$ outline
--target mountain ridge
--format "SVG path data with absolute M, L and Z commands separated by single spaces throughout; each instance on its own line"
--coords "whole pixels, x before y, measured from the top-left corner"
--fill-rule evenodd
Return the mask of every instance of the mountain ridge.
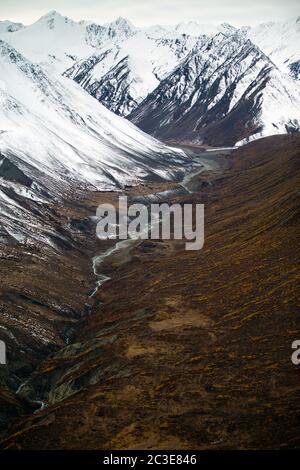
M 174 179 L 188 163 L 185 154 L 179 150 L 169 148 L 142 132 L 129 122 L 115 115 L 82 90 L 80 86 L 66 78 L 47 75 L 41 67 L 29 61 L 9 45 L 0 40 L 0 67 L 2 72 L 0 83 L 0 148 L 2 171 L 4 163 L 11 168 L 5 179 L 0 180 L 0 194 L 2 237 L 15 238 L 21 242 L 28 237 L 39 238 L 39 231 L 43 232 L 41 221 L 36 223 L 34 212 L 23 211 L 29 199 L 42 204 L 52 199 L 59 199 L 76 190 L 102 190 L 115 189 L 146 179 L 151 175 L 155 179 Z M 32 184 L 25 190 L 23 185 L 8 176 L 19 172 L 23 173 L 23 181 L 29 178 Z M 24 225 L 24 215 L 32 221 Z
M 203 123 L 206 128 L 199 133 L 199 143 L 201 136 L 215 130 L 221 134 L 231 127 L 253 128 L 253 131 L 231 132 L 235 137 L 228 136 L 227 146 L 240 142 L 254 134 L 261 136 L 298 129 L 298 114 L 292 110 L 299 104 L 296 89 L 300 85 L 298 81 L 300 57 L 297 47 L 297 41 L 300 37 L 299 23 L 298 18 L 282 22 L 261 24 L 255 27 L 236 28 L 226 23 L 218 26 L 202 25 L 194 21 L 171 26 L 158 26 L 137 29 L 128 19 L 119 18 L 112 22 L 101 25 L 86 21 L 76 22 L 55 12 L 49 12 L 33 24 L 13 33 L 4 33 L 0 35 L 34 62 L 38 62 L 46 69 L 65 76 L 77 82 L 92 96 L 115 114 L 134 120 L 153 92 L 159 94 L 164 86 L 165 80 L 193 54 L 204 55 L 203 49 L 220 38 L 232 43 L 232 52 L 236 42 L 250 40 L 252 45 L 261 51 L 261 57 L 265 56 L 281 71 L 271 76 L 275 94 L 280 97 L 279 89 L 284 89 L 284 96 L 296 96 L 294 106 L 287 100 L 280 100 L 281 119 L 275 106 L 271 105 L 272 113 L 266 113 L 267 105 L 261 110 L 260 105 L 254 106 L 244 102 L 240 125 L 240 112 L 233 113 L 220 130 L 218 122 L 220 114 L 207 113 L 202 102 L 197 116 L 194 106 L 195 115 L 191 123 L 187 123 L 185 141 L 192 134 L 192 130 L 203 120 L 203 112 L 207 117 Z M 227 62 L 224 67 L 228 76 L 232 75 L 230 54 L 220 49 L 219 54 L 225 54 Z M 258 113 L 254 117 L 257 123 L 247 121 L 245 117 L 247 112 Z M 209 88 L 208 92 L 212 99 L 218 102 L 218 95 L 213 96 L 213 88 Z M 173 139 L 173 135 L 163 135 L 163 129 L 155 135 Z M 176 114 L 188 112 L 180 104 Z M 196 93 L 201 94 L 200 88 L 194 92 L 194 98 L 197 102 Z M 158 132 L 150 127 L 143 127 L 150 132 Z M 37 46 L 35 38 L 41 36 L 42 39 Z M 172 94 L 171 90 L 164 90 L 166 96 Z M 275 113 L 276 119 L 270 120 L 270 115 Z M 178 126 L 175 118 L 174 125 L 174 133 Z M 198 73 L 205 75 L 205 70 L 199 69 Z M 180 125 L 179 135 L 185 130 Z M 220 93 L 216 82 L 216 93 Z M 227 110 L 222 109 L 224 118 Z M 285 74 L 289 74 L 293 81 L 288 78 Z M 269 101 L 272 93 L 268 92 Z M 195 134 L 191 137 L 195 142 Z M 251 73 L 245 79 L 250 79 Z
M 149 133 L 163 139 L 189 140 L 198 144 L 219 145 L 234 145 L 267 135 L 287 132 L 288 127 L 295 132 L 299 131 L 300 113 L 300 89 L 296 83 L 284 75 L 268 57 L 245 36 L 238 31 L 233 35 L 227 37 L 219 33 L 207 42 L 191 51 L 187 57 L 128 117 L 133 122 Z

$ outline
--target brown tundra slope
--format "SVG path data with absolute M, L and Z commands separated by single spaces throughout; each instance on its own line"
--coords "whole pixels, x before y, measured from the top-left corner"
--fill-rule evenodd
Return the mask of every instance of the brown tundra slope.
M 205 202 L 205 247 L 200 251 L 185 251 L 183 242 L 143 241 L 127 256 L 110 260 L 104 270 L 113 276 L 98 292 L 93 312 L 86 319 L 71 344 L 46 358 L 37 369 L 26 391 L 28 396 L 38 392 L 48 404 L 47 408 L 13 423 L 9 435 L 1 446 L 5 448 L 38 449 L 103 449 L 159 449 L 289 448 L 300 446 L 299 424 L 300 412 L 300 368 L 291 363 L 292 341 L 300 339 L 298 302 L 299 282 L 299 230 L 300 136 L 278 136 L 264 139 L 241 148 L 228 157 L 227 169 L 204 174 L 198 177 L 213 183 L 192 195 L 180 197 L 182 202 Z

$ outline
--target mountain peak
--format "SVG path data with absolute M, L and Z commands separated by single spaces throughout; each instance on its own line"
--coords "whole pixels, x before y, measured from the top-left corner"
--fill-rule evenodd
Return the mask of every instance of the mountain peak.
M 75 22 L 70 18 L 62 15 L 58 12 L 55 10 L 51 10 L 40 18 L 36 23 L 44 23 L 49 24 L 50 29 L 52 27 L 54 23 L 60 22 L 61 23 L 65 23 L 74 24 Z
M 19 30 L 24 28 L 24 25 L 21 23 L 17 23 L 7 20 L 0 21 L 0 33 L 11 32 L 15 32 Z
M 110 27 L 112 29 L 122 30 L 131 31 L 135 31 L 136 29 L 136 27 L 127 19 L 122 17 L 118 17 L 117 19 L 105 25 L 106 26 Z
M 237 28 L 233 26 L 230 23 L 224 22 L 223 23 L 219 25 L 219 29 L 223 32 L 235 33 L 233 32 L 237 31 Z
M 107 29 L 109 38 L 113 40 L 117 37 L 119 37 L 119 39 L 126 39 L 134 34 L 137 30 L 137 28 L 128 20 L 124 18 L 120 17 L 117 18 L 117 19 L 111 22 L 104 25 L 103 26 Z
M 125 18 L 120 16 L 120 17 L 117 18 L 113 23 L 120 25 L 122 24 L 123 25 L 125 24 L 130 26 L 133 27 L 133 25 L 129 20 Z
M 50 11 L 41 17 L 40 20 L 43 19 L 51 19 L 57 17 L 62 17 L 62 15 L 58 12 L 56 10 L 52 10 Z

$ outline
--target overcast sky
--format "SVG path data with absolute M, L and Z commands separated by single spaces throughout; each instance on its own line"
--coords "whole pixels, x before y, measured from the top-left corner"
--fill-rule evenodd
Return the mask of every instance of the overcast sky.
M 0 19 L 7 19 L 29 24 L 35 21 L 41 16 L 51 10 L 56 10 L 62 14 L 70 17 L 77 21 L 83 19 L 92 20 L 100 24 L 106 22 L 111 21 L 120 16 L 130 19 L 137 26 L 142 26 L 156 24 L 170 24 L 193 20 L 203 23 L 215 23 L 227 22 L 237 25 L 256 24 L 261 22 L 284 19 L 300 15 L 300 0 L 0 0 Z

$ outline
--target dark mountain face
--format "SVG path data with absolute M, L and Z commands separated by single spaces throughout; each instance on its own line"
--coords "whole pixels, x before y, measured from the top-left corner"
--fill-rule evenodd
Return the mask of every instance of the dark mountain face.
M 265 94 L 271 105 L 280 88 L 280 81 L 279 72 L 271 61 L 255 46 L 238 33 L 227 37 L 220 33 L 208 42 L 195 48 L 188 56 L 130 115 L 129 119 L 143 130 L 160 138 L 178 140 L 186 140 L 213 145 L 233 145 L 238 141 L 249 138 L 251 135 L 262 132 L 264 123 L 260 118 L 263 110 L 263 103 Z M 274 74 L 277 82 L 271 94 L 269 90 L 273 88 Z
M 291 76 L 295 79 L 300 79 L 300 59 L 299 61 L 293 62 L 293 63 L 289 65 L 290 73 Z
M 65 72 L 65 76 L 72 78 L 79 84 L 92 96 L 117 115 L 122 115 L 126 114 L 136 107 L 138 104 L 131 94 L 131 87 L 133 79 L 127 56 L 121 59 L 98 80 L 93 80 L 93 75 L 94 69 L 98 66 L 104 65 L 105 61 L 111 57 L 118 57 L 118 50 L 108 49 L 103 52 L 92 56 L 78 64 L 75 65 Z
M 127 114 L 138 105 L 131 93 L 131 87 L 134 83 L 134 77 L 128 61 L 128 56 L 122 57 L 118 60 L 119 53 L 119 49 L 108 49 L 103 52 L 92 56 L 78 64 L 75 65 L 65 72 L 65 76 L 72 78 L 85 89 L 88 93 L 99 101 L 108 109 L 121 116 Z M 106 67 L 105 62 L 110 60 L 115 61 L 115 65 L 102 75 L 96 81 L 93 76 L 95 68 L 102 67 L 104 72 Z
M 184 34 L 174 38 L 154 38 L 141 31 L 137 37 L 122 44 L 110 44 L 107 49 L 103 48 L 100 52 L 78 62 L 64 72 L 65 76 L 74 80 L 79 84 L 90 94 L 110 110 L 118 115 L 126 116 L 134 110 L 149 93 L 153 91 L 162 79 L 170 73 L 187 55 L 195 44 L 205 41 L 204 37 L 192 38 Z M 146 51 L 141 53 L 141 43 Z
M 90 73 L 93 69 L 96 66 L 104 60 L 110 53 L 112 49 L 108 49 L 102 53 L 93 55 L 81 63 L 75 65 L 69 69 L 64 73 L 65 76 L 70 77 L 74 74 L 73 78 L 77 83 L 81 84 L 84 88 L 88 90 L 88 87 L 90 83 Z
M 132 81 L 131 72 L 128 63 L 128 56 L 119 61 L 107 74 L 106 74 L 98 81 L 91 84 L 88 88 L 88 92 L 105 106 L 116 114 L 121 116 L 128 113 L 128 110 L 134 109 L 137 105 L 136 100 L 131 96 L 130 89 Z
M 22 184 L 23 185 L 29 188 L 32 184 L 33 180 L 26 175 L 25 175 L 23 171 L 18 168 L 15 164 L 6 157 L 4 157 L 0 152 L 0 177 L 4 178 L 6 180 L 11 181 Z

